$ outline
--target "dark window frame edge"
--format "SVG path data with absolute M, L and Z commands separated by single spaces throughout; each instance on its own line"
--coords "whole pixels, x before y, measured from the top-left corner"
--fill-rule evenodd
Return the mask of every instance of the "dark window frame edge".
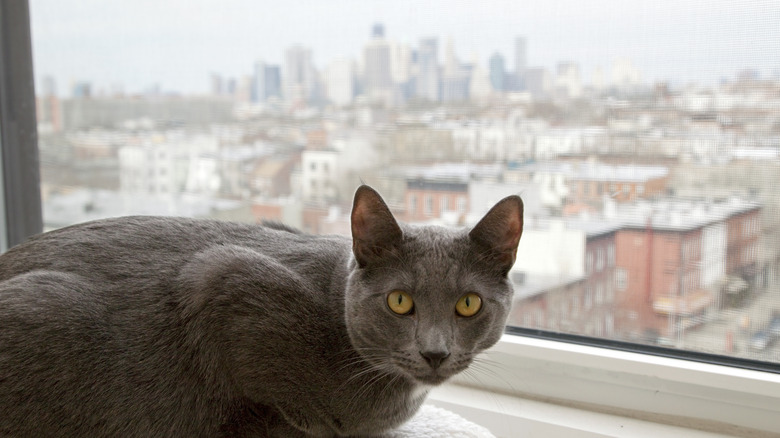
M 0 2 L 0 151 L 2 197 L 3 207 L 0 211 L 3 215 L 2 230 L 3 238 L 0 242 L 0 252 L 25 241 L 28 237 L 42 232 L 43 228 L 37 129 L 29 4 L 27 0 L 10 2 Z
M 505 334 L 560 342 L 577 345 L 595 347 L 632 353 L 649 355 L 673 359 L 683 360 L 749 370 L 780 374 L 780 363 L 775 363 L 753 359 L 702 352 L 691 350 L 686 350 L 618 340 L 542 330 L 508 325 L 505 329 Z

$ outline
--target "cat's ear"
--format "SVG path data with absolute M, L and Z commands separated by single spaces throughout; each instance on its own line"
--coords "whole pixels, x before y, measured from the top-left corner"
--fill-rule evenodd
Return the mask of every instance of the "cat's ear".
M 518 244 L 522 234 L 523 226 L 523 202 L 519 196 L 512 195 L 505 198 L 497 203 L 478 223 L 469 233 L 470 239 L 483 249 L 505 276 L 509 272 L 515 261 Z
M 351 216 L 351 226 L 353 241 L 353 252 L 358 264 L 362 268 L 380 260 L 395 249 L 401 242 L 403 235 L 399 226 L 386 204 L 378 193 L 368 185 L 362 185 L 357 190 L 355 194 Z

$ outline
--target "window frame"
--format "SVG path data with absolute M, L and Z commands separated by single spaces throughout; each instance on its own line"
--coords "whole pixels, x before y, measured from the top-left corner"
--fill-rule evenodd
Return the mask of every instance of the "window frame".
M 484 354 L 485 360 L 464 375 L 459 375 L 451 382 L 432 391 L 427 403 L 449 409 L 488 428 L 499 437 L 531 436 L 560 437 L 578 436 L 597 437 L 632 437 L 678 436 L 701 437 L 747 436 L 763 437 L 775 436 L 780 427 L 780 404 L 776 396 L 780 393 L 780 373 L 680 357 L 675 354 L 651 354 L 590 344 L 565 336 L 553 340 L 542 331 L 526 330 L 519 337 L 516 330 L 509 329 L 498 344 Z M 667 349 L 655 347 L 655 353 Z
M 36 108 L 32 59 L 32 48 L 28 0 L 10 2 L 0 2 L 0 167 L 1 214 L 0 225 L 0 252 L 21 243 L 31 236 L 42 232 L 43 228 L 37 136 Z

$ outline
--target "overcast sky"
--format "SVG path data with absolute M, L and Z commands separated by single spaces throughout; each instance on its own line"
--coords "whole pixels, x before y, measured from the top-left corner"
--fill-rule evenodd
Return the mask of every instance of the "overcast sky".
M 496 51 L 506 56 L 508 68 L 514 69 L 514 40 L 518 35 L 528 38 L 528 65 L 552 68 L 560 61 L 579 62 L 586 82 L 596 65 L 607 71 L 615 58 L 628 58 L 641 70 L 645 83 L 665 78 L 677 82 L 713 82 L 743 68 L 757 68 L 764 76 L 780 74 L 780 0 L 663 0 L 638 2 L 614 0 L 490 0 L 470 1 L 448 0 L 396 0 L 382 2 L 367 0 L 30 0 L 35 74 L 38 80 L 47 74 L 56 78 L 59 95 L 68 95 L 72 80 L 92 81 L 94 92 L 120 83 L 126 92 L 138 92 L 158 83 L 164 91 L 207 92 L 210 72 L 236 77 L 251 73 L 256 58 L 282 65 L 284 49 L 296 43 L 312 48 L 316 68 L 321 69 L 337 56 L 359 57 L 374 23 L 383 23 L 387 39 L 417 46 L 420 37 L 439 36 L 441 56 L 446 38 L 452 38 L 457 56 L 464 61 L 475 58 L 486 68 L 488 57 Z

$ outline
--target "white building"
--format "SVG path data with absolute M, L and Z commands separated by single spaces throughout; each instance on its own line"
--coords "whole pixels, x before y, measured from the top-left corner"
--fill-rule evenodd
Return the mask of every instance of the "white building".
M 302 199 L 306 202 L 326 202 L 336 198 L 338 194 L 339 158 L 339 153 L 334 150 L 307 150 L 302 153 L 301 162 L 301 191 Z
M 489 121 L 485 120 L 480 122 L 463 125 L 452 128 L 452 137 L 455 150 L 472 160 L 497 161 L 501 161 L 505 159 L 507 155 L 507 143 L 511 133 L 506 129 L 506 125 L 500 121 Z
M 215 194 L 218 190 L 220 185 L 218 170 L 218 142 L 214 136 L 204 136 L 187 137 L 180 133 L 168 133 L 155 135 L 143 140 L 140 144 L 123 146 L 119 150 L 120 192 L 145 195 L 174 195 L 184 193 Z
M 546 212 L 543 209 L 540 198 L 540 188 L 536 185 L 532 183 L 518 184 L 512 184 L 495 182 L 475 181 L 470 181 L 468 185 L 469 210 L 467 216 L 467 224 L 474 225 L 498 202 L 504 198 L 511 195 L 517 195 L 522 198 L 524 206 L 524 217 L 530 220 L 530 218 L 546 216 Z
M 535 221 L 526 219 L 523 232 L 522 241 L 518 248 L 516 261 L 512 270 L 534 275 L 538 275 L 562 278 L 581 277 L 585 276 L 585 249 L 587 234 L 583 230 L 567 228 L 564 222 L 560 220 Z
M 549 160 L 565 154 L 578 154 L 582 152 L 583 148 L 583 138 L 582 131 L 578 129 L 556 128 L 558 129 L 551 129 L 537 135 L 535 139 L 535 158 L 539 160 Z
M 562 96 L 560 97 L 579 98 L 582 94 L 582 85 L 579 65 L 572 62 L 563 62 L 558 65 L 555 81 L 556 93 Z
M 326 90 L 327 98 L 334 104 L 338 106 L 346 106 L 351 104 L 355 95 L 355 69 L 354 62 L 347 58 L 340 58 L 335 60 L 329 65 L 326 75 Z
M 541 99 L 549 97 L 554 88 L 554 80 L 548 69 L 541 67 L 534 67 L 526 70 L 525 75 L 525 80 L 526 90 L 536 99 Z
M 725 279 L 726 271 L 727 241 L 727 230 L 725 222 L 715 222 L 703 228 L 701 243 L 701 285 L 704 287 L 710 287 Z
M 490 81 L 489 71 L 483 69 L 475 60 L 471 73 L 471 77 L 469 81 L 469 95 L 472 100 L 481 101 L 490 98 L 493 94 L 494 91 Z
M 633 65 L 632 61 L 626 58 L 618 58 L 613 62 L 611 73 L 611 83 L 614 88 L 622 92 L 628 92 L 635 91 L 641 84 L 641 72 Z
M 156 135 L 143 140 L 140 144 L 122 146 L 119 150 L 119 185 L 122 192 L 130 193 L 168 195 L 185 192 L 189 179 L 193 178 L 188 174 L 194 158 L 203 153 L 215 153 L 218 148 L 216 139 L 210 136 L 186 137 L 179 133 L 169 133 L 165 135 Z

